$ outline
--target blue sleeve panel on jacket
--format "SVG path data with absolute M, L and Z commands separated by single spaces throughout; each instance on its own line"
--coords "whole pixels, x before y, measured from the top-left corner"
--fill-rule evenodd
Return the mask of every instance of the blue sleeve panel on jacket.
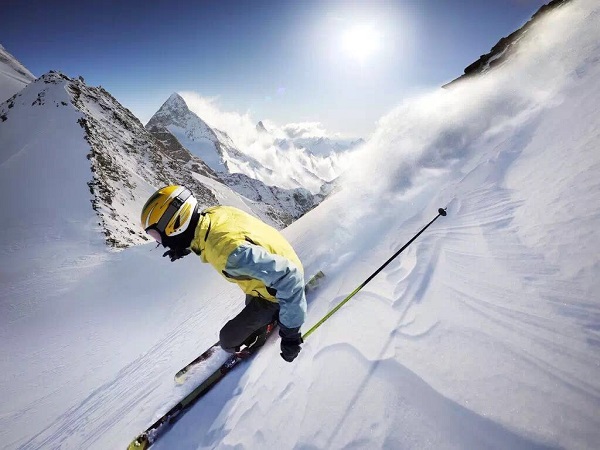
M 305 295 L 303 273 L 291 261 L 281 256 L 272 254 L 260 246 L 249 244 L 238 247 L 229 255 L 225 269 L 228 274 L 236 276 L 248 277 L 262 281 L 268 288 L 277 290 L 275 296 L 278 300 L 280 305 L 279 320 L 282 325 L 288 328 L 300 327 L 304 322 L 307 308 Z

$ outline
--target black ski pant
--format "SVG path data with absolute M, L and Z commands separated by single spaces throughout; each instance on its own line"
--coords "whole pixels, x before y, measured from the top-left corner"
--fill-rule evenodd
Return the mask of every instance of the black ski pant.
M 242 311 L 235 317 L 226 323 L 220 332 L 220 338 L 219 342 L 221 347 L 228 352 L 236 352 L 242 344 L 251 337 L 259 330 L 278 318 L 279 308 L 279 304 L 260 298 L 246 295 L 246 305 Z

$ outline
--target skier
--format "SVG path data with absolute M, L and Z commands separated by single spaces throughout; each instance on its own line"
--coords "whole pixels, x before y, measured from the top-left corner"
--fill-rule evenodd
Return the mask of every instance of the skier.
M 303 267 L 293 248 L 278 231 L 256 218 L 236 208 L 228 206 L 214 206 L 200 211 L 198 202 L 189 189 L 182 186 L 171 185 L 159 189 L 144 205 L 141 215 L 142 226 L 147 234 L 169 250 L 162 254 L 175 261 L 193 252 L 199 256 L 204 263 L 208 262 L 229 281 L 237 284 L 246 295 L 245 308 L 220 330 L 220 347 L 229 352 L 238 352 L 242 347 L 261 346 L 266 340 L 266 330 L 278 321 L 281 340 L 281 357 L 291 363 L 299 354 L 302 342 L 300 328 L 304 321 L 306 312 Z

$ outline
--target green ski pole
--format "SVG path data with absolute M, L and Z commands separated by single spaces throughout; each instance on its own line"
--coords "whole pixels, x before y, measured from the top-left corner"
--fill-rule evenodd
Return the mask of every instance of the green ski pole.
M 446 208 L 438 208 L 438 215 L 424 227 L 399 250 L 361 284 L 341 302 L 328 313 L 302 336 L 303 341 L 334 314 L 376 276 L 391 262 L 415 240 L 440 216 L 446 216 Z

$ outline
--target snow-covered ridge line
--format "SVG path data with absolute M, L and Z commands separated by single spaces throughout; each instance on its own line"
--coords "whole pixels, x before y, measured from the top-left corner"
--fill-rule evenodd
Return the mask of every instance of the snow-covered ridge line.
M 101 87 L 96 88 L 87 86 L 81 79 L 70 79 L 60 73 L 55 76 L 68 80 L 68 90 L 72 97 L 73 105 L 85 115 L 77 122 L 86 132 L 85 138 L 90 145 L 91 151 L 88 157 L 93 175 L 93 180 L 88 183 L 91 192 L 94 196 L 92 203 L 101 220 L 107 243 L 115 247 L 120 248 L 145 242 L 149 239 L 136 225 L 141 207 L 147 196 L 139 191 L 150 191 L 159 185 L 178 183 L 188 185 L 197 197 L 201 205 L 207 206 L 218 203 L 212 191 L 193 177 L 188 169 L 172 157 L 164 146 L 146 130 L 136 117 Z M 196 167 L 201 167 L 201 162 L 196 161 Z
M 532 17 L 529 21 L 520 28 L 509 35 L 500 39 L 491 49 L 489 53 L 481 55 L 479 59 L 468 66 L 464 70 L 464 74 L 448 83 L 442 87 L 449 87 L 455 83 L 488 71 L 496 66 L 500 65 L 506 61 L 516 49 L 518 43 L 526 33 L 530 30 L 531 26 L 548 13 L 572 0 L 552 0 L 547 4 L 542 6 Z
M 220 177 L 205 162 L 185 149 L 174 136 L 168 134 L 166 129 L 153 129 L 165 141 L 159 141 L 155 135 L 147 130 L 130 111 L 123 107 L 100 87 L 98 94 L 91 97 L 92 105 L 108 103 L 108 108 L 103 108 L 111 116 L 98 119 L 93 113 L 86 119 L 88 140 L 96 150 L 95 157 L 94 183 L 100 190 L 104 202 L 103 207 L 110 210 L 109 214 L 102 214 L 112 220 L 114 226 L 117 218 L 126 225 L 131 218 L 125 218 L 126 212 L 121 210 L 119 215 L 112 205 L 112 201 L 121 189 L 131 192 L 135 187 L 132 172 L 138 175 L 145 171 L 144 180 L 153 180 L 153 186 L 174 183 L 183 184 L 191 188 L 199 200 L 201 207 L 211 206 L 220 203 L 214 192 L 195 176 L 203 175 L 225 184 L 245 198 L 249 208 L 275 226 L 280 228 L 292 222 L 314 206 L 312 197 L 309 193 L 291 192 L 266 186 L 256 180 L 246 179 L 244 183 L 228 183 L 226 178 Z M 128 133 L 118 130 L 107 143 L 106 137 L 106 126 L 111 120 L 120 124 Z M 117 172 L 111 167 L 111 160 L 121 157 L 121 175 L 115 176 Z M 94 112 L 84 103 L 77 105 L 79 109 Z M 103 151 L 106 147 L 113 148 L 110 153 Z M 120 206 L 125 206 L 127 200 L 123 198 Z M 122 140 L 128 134 L 134 134 L 131 138 Z M 126 228 L 127 233 L 133 234 L 131 228 Z M 116 188 L 110 188 L 110 184 L 115 184 Z M 135 171 L 127 170 L 135 166 Z M 163 142 L 170 143 L 167 148 Z M 146 156 L 141 159 L 135 155 Z M 145 201 L 145 195 L 140 200 Z M 150 162 L 151 168 L 146 167 Z
M 21 75 L 23 79 L 29 81 L 34 81 L 35 77 L 26 67 L 11 54 L 0 44 L 0 63 L 9 64 L 17 73 Z
M 0 44 L 0 102 L 4 101 L 19 91 L 29 83 L 35 79 L 35 76 L 21 63 Z
M 258 204 L 264 204 L 272 208 L 267 212 L 282 225 L 287 225 L 317 205 L 325 196 L 321 190 L 314 194 L 302 186 L 304 181 L 315 179 L 315 184 L 320 187 L 327 182 L 317 177 L 311 171 L 306 171 L 304 179 L 298 181 L 291 175 L 284 183 L 284 187 L 276 185 L 273 181 L 282 178 L 271 169 L 262 164 L 258 159 L 239 150 L 226 132 L 212 127 L 190 110 L 184 99 L 175 93 L 163 104 L 146 125 L 146 129 L 155 134 L 160 133 L 163 138 L 175 143 L 206 163 L 213 176 L 239 194 Z

